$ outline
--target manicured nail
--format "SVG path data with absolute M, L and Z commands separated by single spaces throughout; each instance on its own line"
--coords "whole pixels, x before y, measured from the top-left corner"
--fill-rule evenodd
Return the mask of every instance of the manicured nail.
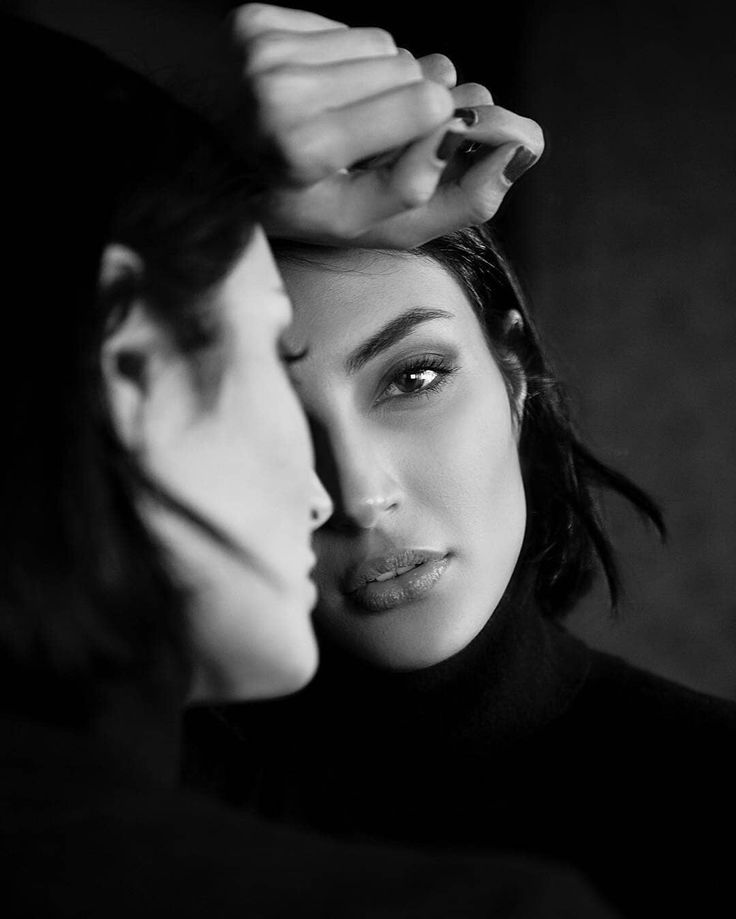
M 503 174 L 507 181 L 511 184 L 518 180 L 523 173 L 533 165 L 537 158 L 535 154 L 527 148 L 523 146 L 519 146 L 515 151 L 513 156 L 505 166 Z
M 448 161 L 458 149 L 465 139 L 465 135 L 451 131 L 447 131 L 443 137 L 436 151 L 436 158 L 441 161 Z
M 479 120 L 478 112 L 472 108 L 466 107 L 464 108 L 457 108 L 454 112 L 454 117 L 462 120 L 468 128 L 477 124 Z

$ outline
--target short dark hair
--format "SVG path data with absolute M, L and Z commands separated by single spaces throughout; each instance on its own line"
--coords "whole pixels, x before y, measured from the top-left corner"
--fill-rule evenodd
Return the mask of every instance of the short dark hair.
M 170 574 L 161 550 L 137 514 L 136 499 L 145 477 L 115 438 L 105 400 L 100 367 L 101 341 L 135 296 L 141 295 L 183 348 L 194 354 L 216 333 L 207 306 L 209 295 L 243 250 L 253 226 L 249 180 L 237 158 L 208 127 L 143 80 L 88 46 L 50 31 L 5 18 L 0 45 L 6 160 L 2 176 L 4 215 L 14 235 L 4 253 L 3 286 L 4 353 L 0 363 L 5 448 L 0 459 L 0 555 L 0 669 L 5 707 L 70 710 L 70 693 L 79 703 L 83 718 L 101 682 L 152 674 L 166 661 L 185 677 L 189 652 L 182 611 L 183 593 Z M 144 275 L 101 300 L 96 292 L 100 258 L 106 242 L 126 243 L 143 257 Z

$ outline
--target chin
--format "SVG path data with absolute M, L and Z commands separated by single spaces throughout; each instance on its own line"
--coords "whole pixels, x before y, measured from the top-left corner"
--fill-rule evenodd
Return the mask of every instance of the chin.
M 264 653 L 255 660 L 250 656 L 238 661 L 229 660 L 227 668 L 199 668 L 195 674 L 187 703 L 226 704 L 284 696 L 298 691 L 308 684 L 315 674 L 318 663 L 318 652 L 316 642 L 311 632 L 300 641 L 296 641 L 289 645 L 285 642 L 280 644 L 277 653 Z
M 331 639 L 337 644 L 357 657 L 378 668 L 397 671 L 411 671 L 425 669 L 442 662 L 460 651 L 471 642 L 479 630 L 470 629 L 465 633 L 455 633 L 448 635 L 425 628 L 416 633 L 402 629 L 387 629 L 378 633 L 357 635 L 353 632 L 345 633 L 338 629 L 329 631 Z
M 291 694 L 304 688 L 312 679 L 317 671 L 318 663 L 318 655 L 317 644 L 311 634 L 309 642 L 298 649 L 289 657 L 280 657 L 279 661 L 274 663 L 272 670 L 266 676 L 259 692 L 254 691 L 248 696 L 253 699 L 262 698 L 271 698 Z

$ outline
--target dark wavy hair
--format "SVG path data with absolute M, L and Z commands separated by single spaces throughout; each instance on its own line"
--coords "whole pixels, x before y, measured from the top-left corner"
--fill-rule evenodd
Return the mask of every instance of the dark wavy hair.
M 613 547 L 602 520 L 598 495 L 605 490 L 620 495 L 664 535 L 664 522 L 656 502 L 628 478 L 600 461 L 584 444 L 573 423 L 568 398 L 546 354 L 521 285 L 489 225 L 456 231 L 407 252 L 390 252 L 404 258 L 419 257 L 432 258 L 453 275 L 466 292 L 480 322 L 487 343 L 503 374 L 520 431 L 519 450 L 527 504 L 527 527 L 515 574 L 532 571 L 535 579 L 534 593 L 540 610 L 549 617 L 563 617 L 590 588 L 599 569 L 607 581 L 612 611 L 616 610 L 622 588 Z M 278 240 L 273 245 L 278 258 L 319 263 L 319 247 Z M 520 413 L 513 407 L 520 403 L 515 397 L 525 390 L 526 396 Z M 515 575 L 508 589 L 512 590 L 519 579 Z
M 665 529 L 662 514 L 654 500 L 631 480 L 598 459 L 583 442 L 572 419 L 569 399 L 545 351 L 520 282 L 490 227 L 486 226 L 458 231 L 428 243 L 415 250 L 441 263 L 463 286 L 482 325 L 488 343 L 503 373 L 512 397 L 525 383 L 526 397 L 520 419 L 519 451 L 527 502 L 527 529 L 517 569 L 531 567 L 535 572 L 535 595 L 541 611 L 549 617 L 563 617 L 590 588 L 597 572 L 601 569 L 607 584 L 612 610 L 616 610 L 620 595 L 620 579 L 614 549 L 601 518 L 599 495 L 607 491 L 619 495 L 664 536 Z M 508 322 L 513 310 L 521 316 L 521 322 Z
M 4 446 L 0 459 L 0 681 L 4 707 L 62 712 L 69 717 L 88 715 L 97 689 L 107 681 L 151 676 L 159 667 L 186 679 L 189 653 L 182 609 L 183 593 L 170 575 L 164 555 L 137 513 L 136 500 L 143 487 L 219 539 L 210 526 L 146 478 L 114 436 L 102 385 L 100 350 L 105 336 L 137 297 L 142 297 L 182 348 L 195 360 L 218 334 L 211 294 L 247 244 L 253 225 L 251 190 L 238 160 L 209 129 L 146 82 L 86 45 L 44 29 L 0 17 L 4 144 L 2 190 L 6 235 L 3 272 L 3 353 L 0 365 Z M 97 290 L 100 257 L 106 242 L 125 243 L 143 257 L 143 280 L 130 278 L 101 300 Z

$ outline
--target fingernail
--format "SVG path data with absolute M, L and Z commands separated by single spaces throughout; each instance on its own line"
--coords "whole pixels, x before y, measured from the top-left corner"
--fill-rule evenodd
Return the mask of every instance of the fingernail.
M 511 184 L 518 180 L 519 177 L 533 165 L 537 158 L 535 154 L 523 145 L 516 148 L 513 156 L 505 166 L 503 174 L 507 181 Z
M 478 112 L 472 108 L 466 107 L 464 108 L 457 108 L 454 112 L 454 117 L 462 120 L 467 127 L 471 127 L 478 123 L 479 117 Z
M 465 139 L 465 135 L 451 131 L 447 131 L 439 144 L 435 154 L 437 159 L 443 161 L 448 161 L 458 149 Z

